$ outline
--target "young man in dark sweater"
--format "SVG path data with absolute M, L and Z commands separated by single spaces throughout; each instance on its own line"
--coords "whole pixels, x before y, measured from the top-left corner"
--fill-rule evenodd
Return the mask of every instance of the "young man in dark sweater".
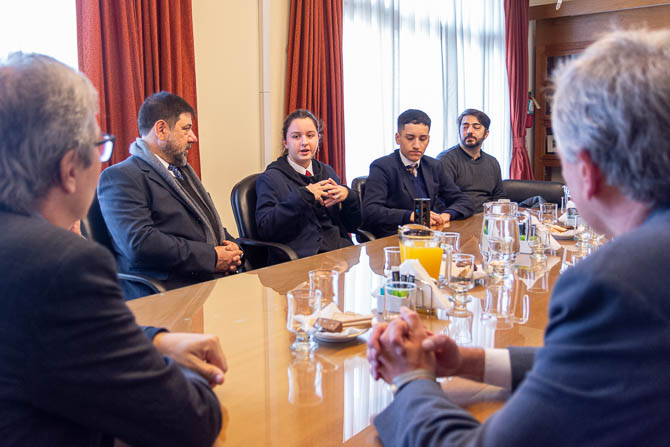
M 457 121 L 459 128 L 459 144 L 452 147 L 440 153 L 437 158 L 441 161 L 448 178 L 458 186 L 473 201 L 475 208 L 475 212 L 481 212 L 483 203 L 504 198 L 500 165 L 494 157 L 482 151 L 481 146 L 489 134 L 490 119 L 485 113 L 475 109 L 467 109 L 459 115 Z

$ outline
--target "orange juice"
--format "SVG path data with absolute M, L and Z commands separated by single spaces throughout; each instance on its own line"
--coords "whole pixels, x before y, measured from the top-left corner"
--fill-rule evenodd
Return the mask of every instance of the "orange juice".
M 417 259 L 426 270 L 429 275 L 434 279 L 438 279 L 444 250 L 439 247 L 425 246 L 429 244 L 434 245 L 429 241 L 414 241 L 413 245 L 400 244 L 400 249 L 401 259 L 403 263 L 406 259 Z

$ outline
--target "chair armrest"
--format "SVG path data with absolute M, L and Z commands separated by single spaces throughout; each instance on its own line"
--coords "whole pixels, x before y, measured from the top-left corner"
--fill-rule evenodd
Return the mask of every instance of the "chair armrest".
M 298 256 L 292 248 L 287 245 L 280 243 L 263 241 L 254 239 L 244 238 L 237 238 L 236 240 L 242 245 L 246 245 L 260 247 L 273 248 L 277 249 L 281 251 L 291 260 L 297 260 Z
M 118 278 L 121 280 L 139 283 L 146 286 L 151 289 L 153 293 L 161 293 L 166 292 L 166 288 L 158 281 L 152 278 L 142 275 L 122 273 L 118 273 Z
M 293 261 L 298 259 L 298 256 L 292 248 L 284 244 L 274 242 L 270 242 L 247 238 L 239 237 L 237 240 L 241 247 L 245 247 L 244 266 L 244 271 L 249 271 L 268 266 L 267 259 L 268 250 L 277 250 L 282 253 L 286 260 L 281 262 Z
M 356 234 L 356 240 L 360 243 L 376 240 L 376 237 L 371 233 L 367 231 L 360 228 L 359 227 L 356 231 L 355 236 Z

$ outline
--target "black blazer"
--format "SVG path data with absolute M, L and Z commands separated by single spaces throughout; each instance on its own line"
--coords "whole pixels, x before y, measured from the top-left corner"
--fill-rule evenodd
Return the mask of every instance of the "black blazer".
M 412 180 L 401 160 L 398 149 L 393 153 L 375 160 L 370 167 L 370 173 L 366 182 L 363 206 L 363 228 L 371 232 L 377 237 L 382 237 L 397 233 L 397 226 L 404 224 L 406 213 L 414 209 L 414 199 L 416 194 Z M 439 161 L 431 157 L 424 155 L 421 159 L 419 172 L 423 177 L 431 202 L 432 211 L 439 213 L 450 213 L 454 219 L 466 218 L 472 215 L 474 206 L 469 198 L 452 182 L 448 179 Z
M 3 273 L 0 300 L 0 443 L 4 446 L 101 446 L 104 434 L 119 438 L 132 445 L 212 445 L 221 427 L 220 406 L 216 396 L 205 379 L 167 358 L 163 358 L 140 328 L 125 303 L 117 281 L 115 262 L 108 250 L 65 230 L 56 227 L 39 217 L 28 217 L 0 210 L 0 269 Z
M 221 277 L 221 273 L 216 271 L 216 253 L 213 244 L 208 244 L 204 225 L 193 209 L 174 188 L 161 177 L 152 166 L 137 156 L 132 156 L 122 162 L 105 169 L 101 175 L 98 188 L 98 197 L 102 213 L 112 238 L 117 261 L 121 272 L 144 274 L 162 281 L 168 290 L 203 281 Z M 131 285 L 123 284 L 127 299 L 135 298 L 138 291 Z M 236 240 L 223 228 L 222 237 L 227 240 Z

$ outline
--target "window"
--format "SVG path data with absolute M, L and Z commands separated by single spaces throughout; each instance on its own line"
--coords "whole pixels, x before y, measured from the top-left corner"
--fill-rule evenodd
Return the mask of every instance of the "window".
M 74 0 L 32 0 L 28 1 L 3 2 L 0 18 L 0 58 L 4 59 L 9 53 L 17 51 L 43 53 L 51 56 L 76 69 L 78 66 L 76 26 L 76 12 Z
M 397 115 L 408 108 L 422 109 L 432 118 L 431 139 L 426 154 L 432 156 L 458 143 L 457 115 L 466 108 L 475 108 L 486 112 L 492 120 L 489 136 L 483 146 L 484 150 L 497 158 L 501 166 L 503 178 L 508 177 L 511 154 L 511 135 L 509 111 L 509 90 L 506 70 L 504 0 L 344 0 L 343 41 L 345 138 L 346 144 L 346 171 L 349 179 L 368 174 L 370 162 L 389 153 L 397 147 L 394 140 Z

